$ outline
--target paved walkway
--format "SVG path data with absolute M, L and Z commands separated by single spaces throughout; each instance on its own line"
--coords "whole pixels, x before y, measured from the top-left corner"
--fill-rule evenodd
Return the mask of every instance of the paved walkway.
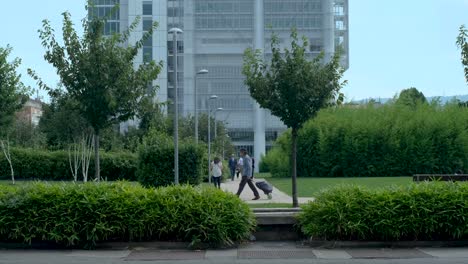
M 163 250 L 155 248 L 140 248 L 113 250 L 0 250 L 0 263 L 11 264 L 23 264 L 30 263 L 38 264 L 79 263 L 83 264 L 100 263 L 128 263 L 201 263 L 253 263 L 257 264 L 282 263 L 332 263 L 336 264 L 355 263 L 386 263 L 423 264 L 441 263 L 464 264 L 468 263 L 468 248 L 430 248 L 416 249 L 367 248 L 347 249 L 332 249 L 312 248 L 291 242 L 256 242 L 243 245 L 238 248 L 223 250 L 200 250 L 196 251 L 186 250 Z
M 256 204 L 273 203 L 292 203 L 292 197 L 281 191 L 273 186 L 272 199 L 268 199 L 267 195 L 264 194 L 261 190 L 257 188 L 259 192 L 261 197 L 259 200 L 253 201 L 254 195 L 251 189 L 246 185 L 244 189 L 240 196 L 240 198 L 248 203 Z M 225 182 L 221 184 L 221 188 L 226 191 L 236 194 L 239 186 L 240 179 L 235 178 L 233 182 L 229 179 Z M 315 199 L 311 197 L 305 197 L 298 197 L 299 203 L 306 203 Z M 264 179 L 259 179 L 255 178 L 253 182 L 267 181 Z

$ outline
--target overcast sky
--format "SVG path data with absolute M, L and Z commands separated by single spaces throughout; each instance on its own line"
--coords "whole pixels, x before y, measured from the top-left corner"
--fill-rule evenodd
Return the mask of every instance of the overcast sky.
M 393 0 L 389 1 L 373 0 L 349 0 L 350 6 L 350 67 L 344 77 L 350 83 L 344 90 L 347 100 L 374 97 L 391 97 L 402 89 L 414 86 L 420 90 L 427 96 L 440 96 L 468 94 L 468 87 L 464 80 L 463 69 L 460 62 L 460 53 L 455 44 L 460 24 L 468 24 L 468 0 Z M 70 12 L 75 22 L 79 25 L 81 19 L 85 17 L 84 0 L 27 0 L 25 1 L 3 1 L 0 13 L 0 46 L 5 47 L 8 43 L 14 48 L 13 56 L 21 58 L 23 62 L 20 70 L 23 82 L 35 88 L 35 83 L 26 73 L 26 68 L 34 68 L 49 86 L 56 84 L 59 80 L 53 68 L 43 60 L 44 50 L 40 44 L 37 31 L 41 26 L 41 21 L 46 18 L 50 20 L 54 28 L 61 32 L 61 13 L 66 10 Z

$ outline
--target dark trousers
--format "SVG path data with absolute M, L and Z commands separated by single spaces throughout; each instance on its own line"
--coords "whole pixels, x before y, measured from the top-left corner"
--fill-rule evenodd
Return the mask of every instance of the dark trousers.
M 216 177 L 212 176 L 212 181 L 215 187 L 220 188 L 221 178 L 222 177 Z
M 231 180 L 234 180 L 235 172 L 235 168 L 230 168 L 231 178 Z
M 242 179 L 239 185 L 239 188 L 237 192 L 238 197 L 242 192 L 246 184 L 248 184 L 250 188 L 253 192 L 255 196 L 255 197 L 259 197 L 259 194 L 254 184 L 253 183 L 251 178 L 246 176 L 242 176 Z

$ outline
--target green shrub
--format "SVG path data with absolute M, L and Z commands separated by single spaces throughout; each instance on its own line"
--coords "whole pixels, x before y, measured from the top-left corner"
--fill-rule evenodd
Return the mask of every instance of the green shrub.
M 306 123 L 303 128 L 299 131 L 297 161 L 298 177 L 344 177 L 405 176 L 416 174 L 452 173 L 459 169 L 468 170 L 468 109 L 450 105 L 444 107 L 433 105 L 420 105 L 416 109 L 412 108 L 392 105 L 385 105 L 380 107 L 370 106 L 358 108 L 345 107 L 336 109 L 328 109 L 321 111 L 315 119 Z M 290 148 L 290 132 L 286 132 L 278 141 L 276 147 L 267 154 L 265 161 L 273 176 L 285 174 L 278 162 L 289 158 Z
M 10 241 L 26 243 L 39 242 L 54 242 L 60 245 L 78 247 L 92 247 L 99 241 L 124 241 L 161 240 L 199 242 L 207 243 L 211 245 L 230 244 L 248 237 L 255 225 L 255 219 L 248 206 L 234 195 L 211 188 L 195 188 L 188 186 L 180 186 L 155 189 L 149 189 L 133 184 L 122 182 L 115 183 L 57 184 L 37 183 L 24 184 L 16 187 L 5 186 L 0 189 L 0 241 Z
M 174 183 L 174 145 L 172 139 L 166 135 L 151 133 L 144 140 L 143 144 L 139 147 L 138 160 L 138 170 L 137 168 L 138 181 L 145 186 L 166 186 Z M 201 183 L 202 179 L 202 165 L 204 153 L 202 147 L 198 146 L 193 143 L 182 140 L 179 144 L 179 182 L 183 184 L 197 185 Z
M 315 201 L 303 207 L 303 212 L 298 216 L 299 224 L 305 234 L 314 238 L 332 240 L 355 240 L 380 241 L 445 240 L 468 239 L 468 227 L 466 223 L 468 216 L 468 184 L 432 182 L 428 183 L 413 184 L 407 187 L 395 187 L 383 189 L 372 189 L 354 186 L 340 186 L 324 191 L 317 196 Z
M 56 180 L 63 180 L 68 181 L 73 179 L 70 170 L 68 152 L 64 151 L 49 151 L 30 149 L 13 148 L 11 151 L 12 161 L 16 179 Z M 111 180 L 116 180 L 123 179 L 131 181 L 136 181 L 137 155 L 125 152 L 118 153 L 102 153 L 100 162 L 101 168 L 101 175 L 104 179 Z M 10 170 L 8 162 L 3 155 L 0 155 L 0 179 L 10 179 Z M 89 173 L 89 178 L 93 178 L 94 172 L 94 159 L 91 158 Z M 78 179 L 82 180 L 81 170 L 80 169 Z

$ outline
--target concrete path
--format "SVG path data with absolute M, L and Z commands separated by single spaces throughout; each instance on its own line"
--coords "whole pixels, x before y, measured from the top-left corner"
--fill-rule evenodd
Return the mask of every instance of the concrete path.
M 272 199 L 268 199 L 267 195 L 264 194 L 261 190 L 257 188 L 261 197 L 261 199 L 252 202 L 254 195 L 251 189 L 246 185 L 243 191 L 240 196 L 241 199 L 248 203 L 254 204 L 275 203 L 292 203 L 292 197 L 281 191 L 273 186 Z M 240 179 L 235 178 L 233 182 L 229 179 L 225 182 L 220 185 L 222 189 L 228 192 L 237 193 L 238 187 L 239 187 Z M 309 201 L 313 201 L 314 198 L 298 197 L 299 203 L 306 203 Z M 264 179 L 260 179 L 255 178 L 254 182 L 268 181 Z
M 57 264 L 65 263 L 69 264 L 78 263 L 86 264 L 105 263 L 172 263 L 253 263 L 257 264 L 284 263 L 306 263 L 341 264 L 352 263 L 411 264 L 417 263 L 426 264 L 446 263 L 453 264 L 468 264 L 468 248 L 452 248 L 402 249 L 380 248 L 335 249 L 312 248 L 303 246 L 294 242 L 256 242 L 243 245 L 238 248 L 221 250 L 201 250 L 195 251 L 179 249 L 167 250 L 152 248 L 143 248 L 111 250 L 0 250 L 0 264 Z

